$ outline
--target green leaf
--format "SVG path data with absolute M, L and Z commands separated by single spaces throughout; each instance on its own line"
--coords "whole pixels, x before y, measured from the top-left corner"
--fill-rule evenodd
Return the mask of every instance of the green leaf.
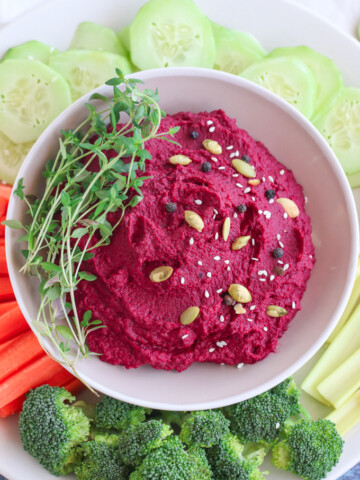
M 27 233 L 23 235 L 16 240 L 19 242 L 29 241 L 28 240 L 29 234 Z
M 85 262 L 86 261 L 92 259 L 95 255 L 94 253 L 88 252 L 86 253 L 85 253 L 83 258 Z
M 62 270 L 60 266 L 50 262 L 43 262 L 42 261 L 41 266 L 45 271 L 50 272 L 61 272 Z
M 80 238 L 89 233 L 87 228 L 78 228 L 74 230 L 71 235 L 72 238 Z
M 49 333 L 48 326 L 41 322 L 36 320 L 35 320 L 31 322 L 32 325 L 39 334 L 43 336 L 47 336 L 51 335 Z
M 68 193 L 64 190 L 62 190 L 61 193 L 61 202 L 63 206 L 69 206 L 70 204 L 70 197 Z
M 6 220 L 2 222 L 1 223 L 1 224 L 6 226 L 10 228 L 17 229 L 22 229 L 24 228 L 20 221 L 16 220 Z
M 128 205 L 132 207 L 134 207 L 140 203 L 143 199 L 143 197 L 139 195 L 135 195 L 130 201 Z
M 83 320 L 81 322 L 81 326 L 84 328 L 88 325 L 90 320 L 91 320 L 92 316 L 92 312 L 91 310 L 87 310 L 84 314 L 83 316 Z
M 21 250 L 21 254 L 23 255 L 25 259 L 27 259 L 30 253 L 30 251 L 28 250 Z
M 74 338 L 71 330 L 68 326 L 62 325 L 57 325 L 56 328 L 57 332 L 64 337 L 64 338 L 68 340 L 72 340 Z
M 103 323 L 101 320 L 95 320 L 91 322 L 90 325 L 99 325 Z
M 105 82 L 106 85 L 112 86 L 116 86 L 121 84 L 122 83 L 122 79 L 120 78 L 115 78 L 117 77 L 110 79 Z
M 169 134 L 172 135 L 173 135 L 179 131 L 180 130 L 180 126 L 174 126 L 176 127 L 171 127 L 169 130 Z
M 97 279 L 96 275 L 86 272 L 79 272 L 79 278 L 83 280 L 89 281 L 93 281 Z
M 46 295 L 50 301 L 52 301 L 60 297 L 61 293 L 61 289 L 57 286 L 53 286 L 55 287 L 51 287 L 48 291 L 47 289 Z
M 20 178 L 18 182 L 17 187 L 14 191 L 13 193 L 17 196 L 22 200 L 24 199 L 24 191 L 25 187 L 23 185 L 23 178 Z
M 108 98 L 98 93 L 95 93 L 90 96 L 90 100 L 101 100 L 107 102 L 108 102 Z

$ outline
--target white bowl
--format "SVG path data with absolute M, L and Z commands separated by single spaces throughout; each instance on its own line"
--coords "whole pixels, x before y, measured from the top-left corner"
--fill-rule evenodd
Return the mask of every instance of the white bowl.
M 196 112 L 221 108 L 231 117 L 236 119 L 239 127 L 246 129 L 253 137 L 263 142 L 277 159 L 293 171 L 297 180 L 303 187 L 308 200 L 307 211 L 311 218 L 316 261 L 302 301 L 302 307 L 279 342 L 276 354 L 271 354 L 264 360 L 253 365 L 247 365 L 240 369 L 208 363 L 195 364 L 182 373 L 156 370 L 148 366 L 130 370 L 101 362 L 97 357 L 79 361 L 77 366 L 80 374 L 92 387 L 106 394 L 128 402 L 159 409 L 186 410 L 214 408 L 245 400 L 272 387 L 300 368 L 322 345 L 337 322 L 348 300 L 355 274 L 358 251 L 358 229 L 356 212 L 351 190 L 336 157 L 313 125 L 287 103 L 259 86 L 233 75 L 211 70 L 188 68 L 168 68 L 135 73 L 134 77 L 144 80 L 147 88 L 159 88 L 161 108 L 170 114 L 180 111 Z M 57 149 L 60 129 L 73 128 L 86 117 L 88 111 L 84 106 L 89 94 L 73 104 L 54 121 L 41 136 L 32 149 L 21 168 L 18 178 L 24 177 L 26 192 L 40 194 L 43 187 L 41 174 L 47 161 Z M 24 315 L 30 325 L 38 310 L 39 299 L 37 282 L 19 273 L 23 260 L 17 240 L 22 232 L 6 228 L 6 250 L 9 272 L 17 300 Z M 26 208 L 24 203 L 12 195 L 8 211 L 8 218 L 24 221 Z M 96 90 L 102 95 L 111 95 L 111 88 L 104 86 Z M 48 350 L 53 351 L 51 345 L 47 344 Z

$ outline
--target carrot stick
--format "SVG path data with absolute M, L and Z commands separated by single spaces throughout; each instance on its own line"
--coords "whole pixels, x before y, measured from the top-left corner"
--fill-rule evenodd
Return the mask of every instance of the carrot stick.
M 17 341 L 27 333 L 28 332 L 24 332 L 11 339 L 4 342 L 0 343 L 0 353 L 10 348 L 13 343 Z
M 0 197 L 2 197 L 7 200 L 7 203 L 10 199 L 11 194 L 12 190 L 12 187 L 9 185 L 0 183 Z
M 5 227 L 6 226 L 2 225 L 2 222 L 6 220 L 6 216 L 0 216 L 0 238 L 4 238 L 5 236 Z
M 64 370 L 62 366 L 53 360 L 48 355 L 44 355 L 20 370 L 9 377 L 0 384 L 0 408 L 2 408 L 31 389 L 47 382 L 49 378 L 52 378 L 60 372 Z
M 5 253 L 5 245 L 1 245 L 0 243 L 0 275 L 3 275 L 8 277 L 8 271 Z
M 6 215 L 6 213 L 8 205 L 8 200 L 3 197 L 0 196 L 0 216 L 2 216 Z
M 15 300 L 15 298 L 10 280 L 8 277 L 2 277 L 4 278 L 0 278 L 0 302 L 8 301 L 11 300 Z
M 26 395 L 24 394 L 14 400 L 3 407 L 0 408 L 0 418 L 5 418 L 13 414 L 21 411 L 22 410 L 22 406 L 26 398 Z
M 8 311 L 0 316 L 0 343 L 10 339 L 14 337 L 20 333 L 26 331 L 29 327 L 18 306 Z M 0 281 L 2 280 L 0 277 Z
M 8 301 L 10 302 L 6 302 L 0 303 L 0 316 L 5 313 L 14 308 L 17 306 L 17 302 L 15 301 Z
M 17 337 L 11 345 L 10 349 L 0 350 L 0 383 L 6 378 L 22 368 L 26 365 L 45 353 L 34 333 L 30 330 L 23 335 Z

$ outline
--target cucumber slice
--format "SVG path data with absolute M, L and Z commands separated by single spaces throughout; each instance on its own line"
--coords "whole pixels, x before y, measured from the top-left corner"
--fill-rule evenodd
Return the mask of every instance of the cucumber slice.
M 250 34 L 240 31 L 232 30 L 212 22 L 212 26 L 214 35 L 216 51 L 216 57 L 214 67 L 215 69 L 238 75 L 253 63 L 264 58 L 267 53 L 256 39 Z
M 317 91 L 314 108 L 314 118 L 323 109 L 325 105 L 329 105 L 337 96 L 344 86 L 343 78 L 341 73 L 334 62 L 329 58 L 306 46 L 298 46 L 296 47 L 291 47 L 277 48 L 268 54 L 268 58 L 287 57 L 297 58 L 303 61 L 313 73 L 317 86 Z
M 32 40 L 27 42 L 11 48 L 6 52 L 2 58 L 2 61 L 9 59 L 19 59 L 38 60 L 46 64 L 49 62 L 50 57 L 54 54 L 59 53 L 59 50 L 47 44 L 40 42 L 36 40 Z
M 313 115 L 316 90 L 316 82 L 312 73 L 308 67 L 300 60 L 296 59 L 279 57 L 280 58 L 267 58 L 255 63 L 246 69 L 241 75 L 242 76 L 260 85 L 278 95 L 284 99 L 307 117 L 309 118 Z
M 212 68 L 215 60 L 215 46 L 211 23 L 192 0 L 151 0 L 140 8 L 130 27 L 130 48 L 132 62 L 141 69 L 172 66 L 192 66 Z
M 97 87 L 103 84 L 109 79 L 115 76 L 115 69 L 118 68 L 126 75 L 132 72 L 132 70 L 129 62 L 125 57 L 111 53 L 105 52 L 81 50 L 70 50 L 53 57 L 48 65 L 66 78 L 70 84 L 72 96 L 72 99 L 75 100 Z
M 360 89 L 348 87 L 344 89 L 340 95 L 336 99 L 335 103 L 322 114 L 315 123 L 316 126 L 329 144 L 337 156 L 343 168 L 347 174 L 352 175 L 360 171 Z
M 4 134 L 0 131 L 0 179 L 12 185 L 13 185 L 18 171 L 22 163 L 34 142 L 20 143 L 15 143 L 11 140 Z
M 36 139 L 55 117 L 71 104 L 71 98 L 70 89 L 65 79 L 56 72 L 44 64 L 36 60 L 26 60 L 8 59 L 0 64 L 0 130 L 14 142 L 21 143 L 32 141 Z
M 126 56 L 130 54 L 130 24 L 119 31 L 117 35 L 118 35 L 119 40 L 126 53 Z
M 98 50 L 123 55 L 127 54 L 125 49 L 120 42 L 118 37 L 112 29 L 97 24 L 92 22 L 82 22 L 77 26 L 69 47 L 69 50 L 76 50 L 80 49 L 91 50 Z

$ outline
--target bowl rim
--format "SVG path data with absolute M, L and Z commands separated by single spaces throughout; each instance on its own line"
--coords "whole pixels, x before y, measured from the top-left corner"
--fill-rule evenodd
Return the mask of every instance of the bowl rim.
M 359 230 L 355 200 L 345 174 L 333 151 L 313 124 L 297 110 L 280 97 L 260 86 L 244 78 L 225 72 L 203 68 L 193 67 L 168 67 L 141 71 L 127 76 L 127 78 L 138 78 L 144 81 L 157 77 L 170 77 L 174 76 L 191 77 L 201 77 L 205 80 L 212 79 L 244 88 L 277 106 L 296 121 L 316 143 L 320 147 L 338 180 L 346 205 L 346 211 L 349 219 L 351 243 L 346 279 L 341 300 L 338 303 L 327 326 L 313 343 L 296 361 L 276 375 L 254 387 L 247 390 L 246 398 L 251 398 L 273 387 L 297 371 L 319 350 L 335 327 L 349 299 L 355 278 L 357 266 L 357 258 L 359 254 Z M 191 410 L 217 408 L 244 400 L 244 393 L 226 397 L 221 400 L 214 400 L 198 403 L 177 404 L 158 401 L 144 401 L 103 386 L 97 381 L 86 375 L 82 374 L 82 378 L 94 389 L 113 397 L 131 403 L 157 409 L 176 410 Z M 32 152 L 42 144 L 46 144 L 47 132 L 55 125 L 59 125 L 58 131 L 67 117 L 85 103 L 93 93 L 97 92 L 103 94 L 110 92 L 112 87 L 102 85 L 78 99 L 60 114 L 42 133 L 36 141 L 26 157 L 15 180 L 14 185 L 23 177 L 32 156 Z M 23 314 L 31 329 L 34 330 L 15 275 L 15 267 L 11 261 L 11 254 L 10 227 L 5 228 L 5 242 L 6 256 L 9 275 L 16 299 Z M 7 218 L 17 218 L 14 214 L 16 210 L 13 195 L 11 195 L 8 207 Z M 64 367 L 71 371 L 68 367 Z

